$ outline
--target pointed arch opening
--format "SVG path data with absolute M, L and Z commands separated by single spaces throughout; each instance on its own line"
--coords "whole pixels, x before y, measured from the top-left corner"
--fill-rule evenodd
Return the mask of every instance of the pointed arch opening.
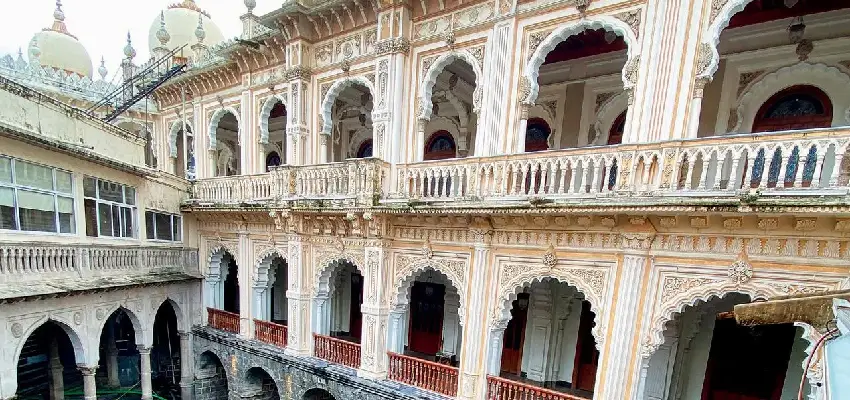
M 321 161 L 338 162 L 350 158 L 356 158 L 366 140 L 373 140 L 381 139 L 376 133 L 372 118 L 372 110 L 374 106 L 374 90 L 372 82 L 362 77 L 348 77 L 333 83 L 329 89 L 323 100 L 321 109 L 322 135 L 326 135 L 320 141 L 323 147 L 320 151 Z M 370 156 L 380 157 L 380 147 L 383 143 L 377 143 L 375 147 L 369 146 L 375 150 Z
M 192 127 L 186 122 L 184 131 L 184 124 L 181 120 L 172 124 L 169 136 L 169 156 L 171 172 L 177 176 L 192 179 L 196 178 L 195 161 L 195 139 Z
M 286 131 L 288 115 L 286 106 L 283 100 L 280 96 L 271 96 L 263 105 L 260 115 L 260 133 L 259 144 L 261 148 L 264 160 L 264 170 L 269 171 L 275 167 L 282 165 L 286 163 L 287 146 L 287 136 Z
M 456 152 L 452 157 L 465 157 L 470 154 L 474 154 L 475 133 L 477 128 L 477 116 L 483 91 L 480 86 L 482 74 L 477 60 L 467 50 L 457 50 L 438 57 L 429 68 L 422 83 L 418 116 L 420 123 L 420 130 L 417 140 L 427 153 L 422 156 L 424 160 L 435 159 L 427 157 L 429 136 L 440 130 L 448 130 L 454 138 Z M 454 126 L 447 126 L 440 119 L 452 120 Z
M 82 356 L 82 342 L 73 330 L 63 323 L 51 320 L 47 320 L 32 331 L 23 343 L 15 361 L 17 366 L 16 371 L 17 390 L 15 394 L 17 398 L 61 398 L 67 389 L 82 385 L 82 375 L 77 369 L 77 365 L 85 362 Z
M 242 153 L 241 148 L 242 143 L 240 122 L 237 112 L 230 108 L 224 108 L 216 111 L 213 115 L 210 124 L 210 146 L 213 156 L 212 163 L 214 176 L 229 176 L 241 174 L 241 157 Z
M 108 387 L 117 388 L 132 388 L 141 381 L 140 360 L 141 355 L 138 347 L 144 345 L 144 339 L 143 328 L 137 316 L 126 308 L 118 307 L 106 320 L 101 331 L 99 349 L 99 363 L 98 374 L 104 378 Z
M 178 312 L 172 300 L 166 300 L 159 306 L 154 317 L 152 346 L 150 355 L 151 359 L 151 379 L 153 391 L 161 396 L 173 398 L 180 395 L 181 372 L 184 363 L 190 360 L 181 360 L 181 355 Z

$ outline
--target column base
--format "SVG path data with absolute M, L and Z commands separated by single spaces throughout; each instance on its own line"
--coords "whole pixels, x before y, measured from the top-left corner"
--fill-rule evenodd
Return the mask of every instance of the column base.
M 357 369 L 357 376 L 363 378 L 373 380 L 387 380 L 387 371 L 381 372 L 374 372 L 368 371 L 361 369 Z

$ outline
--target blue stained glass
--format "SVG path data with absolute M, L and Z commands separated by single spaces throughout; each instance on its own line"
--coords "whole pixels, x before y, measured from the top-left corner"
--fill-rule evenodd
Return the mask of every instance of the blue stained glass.
M 765 159 L 765 154 L 764 149 L 760 149 L 755 160 L 753 167 L 751 179 L 751 184 L 757 186 L 760 182 L 762 178 L 764 169 Z
M 803 175 L 802 179 L 804 183 L 810 183 L 813 179 L 816 167 L 817 157 L 817 150 L 815 146 L 811 146 L 809 150 L 806 161 L 803 171 Z
M 615 186 L 617 177 L 618 168 L 617 164 L 617 160 L 613 160 L 612 166 L 611 167 L 611 171 L 609 175 L 608 184 L 608 189 L 612 191 Z
M 782 161 L 782 155 L 780 149 L 776 149 L 771 160 L 768 175 L 768 186 L 773 188 L 777 184 L 780 171 L 780 165 Z
M 799 147 L 795 146 L 789 158 L 785 176 L 783 181 L 787 184 L 793 184 L 797 172 L 799 160 Z

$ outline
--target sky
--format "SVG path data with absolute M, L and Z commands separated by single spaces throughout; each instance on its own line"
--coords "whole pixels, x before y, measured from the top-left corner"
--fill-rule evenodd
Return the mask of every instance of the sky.
M 96 72 L 100 64 L 101 56 L 105 58 L 109 79 L 113 77 L 119 68 L 128 30 L 133 38 L 133 46 L 137 52 L 136 63 L 140 64 L 149 58 L 147 38 L 150 26 L 154 20 L 158 20 L 160 11 L 181 0 L 62 0 L 65 22 L 70 33 L 78 38 L 87 49 Z M 56 0 L 28 0 L 20 2 L 13 8 L 7 7 L 5 12 L 0 12 L 0 57 L 11 54 L 16 58 L 19 47 L 23 49 L 25 60 L 27 55 L 27 46 L 34 33 L 52 25 Z M 239 17 L 246 12 L 243 0 L 196 0 L 197 5 L 211 14 L 212 19 L 222 31 L 226 39 L 240 35 L 242 24 Z M 262 15 L 282 6 L 282 0 L 256 0 L 255 14 Z

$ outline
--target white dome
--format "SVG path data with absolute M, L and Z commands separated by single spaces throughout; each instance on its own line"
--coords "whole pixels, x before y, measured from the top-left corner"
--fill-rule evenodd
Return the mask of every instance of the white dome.
M 207 13 L 199 8 L 193 0 L 185 0 L 180 3 L 171 5 L 164 13 L 165 24 L 169 39 L 165 46 L 170 50 L 187 44 L 186 54 L 191 54 L 191 46 L 198 42 L 195 33 L 198 26 L 199 13 L 203 22 L 203 28 L 206 35 L 203 43 L 208 46 L 214 45 L 224 40 L 222 32 L 212 21 Z M 153 53 L 154 49 L 161 46 L 157 33 L 161 26 L 161 17 L 157 16 L 150 26 L 148 40 L 149 50 Z
M 54 13 L 54 22 L 51 27 L 35 34 L 30 41 L 28 52 L 30 63 L 36 62 L 42 66 L 55 68 L 86 77 L 91 78 L 93 71 L 92 61 L 86 49 L 78 39 L 69 33 L 64 23 L 64 14 L 61 9 L 61 2 Z

